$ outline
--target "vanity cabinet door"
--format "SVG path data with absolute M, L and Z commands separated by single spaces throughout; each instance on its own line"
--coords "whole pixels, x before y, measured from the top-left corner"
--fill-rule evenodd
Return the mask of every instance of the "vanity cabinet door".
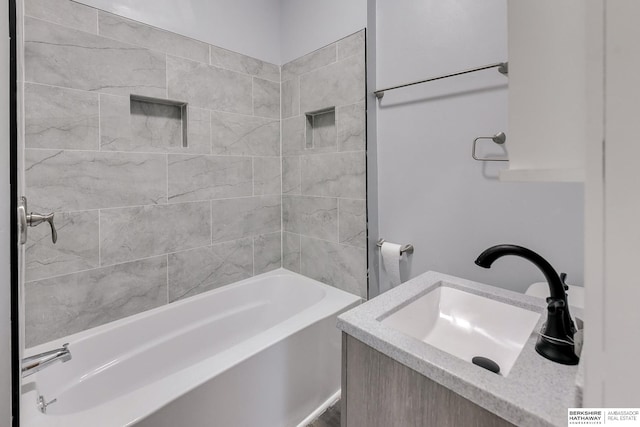
M 514 425 L 431 380 L 348 335 L 343 333 L 342 427 L 410 427 L 427 426 L 450 427 L 501 427 Z

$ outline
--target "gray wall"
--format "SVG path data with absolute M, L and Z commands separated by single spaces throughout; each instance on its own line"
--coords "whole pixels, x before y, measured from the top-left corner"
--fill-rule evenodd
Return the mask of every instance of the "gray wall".
M 365 73 L 364 30 L 283 65 L 282 70 L 282 164 L 283 222 L 283 267 L 364 297 L 367 296 L 366 265 L 366 190 Z M 306 140 L 307 113 L 320 111 L 335 107 L 334 116 L 326 113 L 311 146 Z
M 583 186 L 579 184 L 541 183 L 510 183 L 497 181 L 498 170 L 505 164 L 475 162 L 471 157 L 471 144 L 475 137 L 492 135 L 500 130 L 507 133 L 507 150 L 510 136 L 507 126 L 507 79 L 493 69 L 389 92 L 377 106 L 378 179 L 379 187 L 379 232 L 381 237 L 393 242 L 414 244 L 415 252 L 401 270 L 405 279 L 434 270 L 522 292 L 530 283 L 544 280 L 542 274 L 529 263 L 513 256 L 500 260 L 489 270 L 478 268 L 473 261 L 482 250 L 497 243 L 513 243 L 529 247 L 547 258 L 559 271 L 567 271 L 569 283 L 581 285 L 583 280 Z M 467 0 L 457 2 L 398 0 L 393 2 L 377 1 L 377 65 L 377 87 L 381 88 L 501 61 L 507 60 L 506 4 L 504 0 L 473 1 Z
M 60 241 L 53 246 L 46 224 L 29 230 L 26 270 L 26 344 L 30 346 L 86 329 L 270 270 L 281 266 L 280 88 L 280 67 L 64 0 L 49 1 L 32 0 L 26 1 L 25 42 L 25 152 L 26 190 L 30 212 L 55 212 Z M 189 102 L 188 147 L 181 147 L 179 119 L 166 107 L 130 104 L 130 93 Z

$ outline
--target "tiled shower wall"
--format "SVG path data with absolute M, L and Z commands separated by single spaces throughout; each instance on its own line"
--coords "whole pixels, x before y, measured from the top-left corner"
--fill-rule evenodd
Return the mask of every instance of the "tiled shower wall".
M 365 32 L 364 30 L 282 66 L 282 168 L 283 218 L 283 267 L 366 298 L 367 294 L 366 213 L 366 171 L 365 152 L 366 146 L 365 123 Z
M 65 0 L 27 0 L 25 6 L 25 175 L 29 211 L 44 213 L 55 212 L 59 241 L 53 246 L 47 224 L 30 229 L 26 252 L 26 340 L 29 347 L 280 267 L 281 255 L 280 67 Z M 174 109 L 161 104 L 131 103 L 130 94 L 188 102 L 188 147 L 182 147 L 180 115 Z M 354 193 L 352 204 L 364 196 Z M 310 162 L 309 168 L 319 168 L 322 164 Z M 311 190 L 323 187 L 309 182 Z

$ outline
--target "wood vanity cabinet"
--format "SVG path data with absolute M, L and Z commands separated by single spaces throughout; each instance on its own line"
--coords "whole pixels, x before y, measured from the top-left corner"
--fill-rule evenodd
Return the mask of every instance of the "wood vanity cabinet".
M 342 337 L 342 404 L 341 427 L 475 427 L 495 427 L 514 426 L 512 424 L 376 350 L 343 332 Z

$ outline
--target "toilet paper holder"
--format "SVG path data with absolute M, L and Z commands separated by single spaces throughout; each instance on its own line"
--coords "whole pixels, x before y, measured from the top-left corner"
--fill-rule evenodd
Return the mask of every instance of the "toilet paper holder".
M 411 244 L 401 245 L 400 253 L 401 255 L 405 253 L 410 254 L 414 253 L 414 246 Z M 377 243 L 377 247 L 381 247 L 385 240 L 381 238 L 382 239 L 379 239 Z

